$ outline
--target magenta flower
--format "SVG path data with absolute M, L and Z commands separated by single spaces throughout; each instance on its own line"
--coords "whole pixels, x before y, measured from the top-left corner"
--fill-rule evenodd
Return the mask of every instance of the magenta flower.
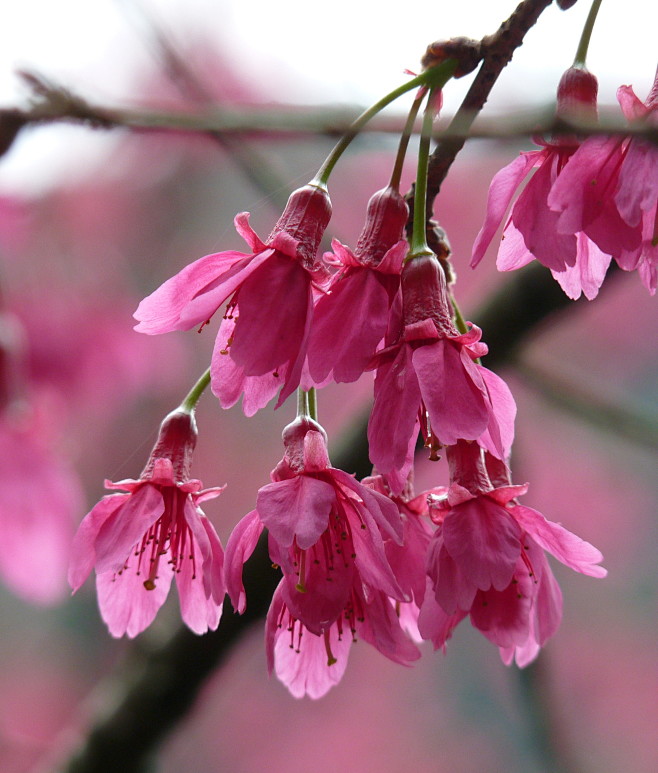
M 371 460 L 382 475 L 409 467 L 409 454 L 420 426 L 428 446 L 434 450 L 462 439 L 479 440 L 493 453 L 504 457 L 512 442 L 515 406 L 509 390 L 501 379 L 473 361 L 487 352 L 487 346 L 480 342 L 481 330 L 475 326 L 461 336 L 453 325 L 443 270 L 435 256 L 425 256 L 409 261 L 402 274 L 403 313 L 402 329 L 396 342 L 376 355 L 375 401 L 368 427 Z
M 346 473 L 330 466 L 324 430 L 310 419 L 299 418 L 284 430 L 285 456 L 272 473 L 272 483 L 259 489 L 256 508 L 238 523 L 227 544 L 225 573 L 228 593 L 237 612 L 243 612 L 246 605 L 241 568 L 253 551 L 262 529 L 269 530 L 269 550 L 272 561 L 282 568 L 283 578 L 273 599 L 268 618 L 266 637 L 269 664 L 295 695 L 320 696 L 341 678 L 351 639 L 358 635 L 394 661 L 408 663 L 420 655 L 401 630 L 390 599 L 407 601 L 386 556 L 385 537 L 401 543 L 403 526 L 397 507 L 389 498 L 364 486 Z M 299 659 L 288 653 L 290 643 Z
M 536 170 L 516 199 L 503 230 L 503 235 L 497 258 L 497 267 L 501 272 L 519 268 L 536 259 L 551 270 L 553 275 L 568 296 L 576 300 L 583 292 L 589 300 L 596 296 L 611 260 L 609 252 L 604 251 L 585 235 L 582 228 L 565 230 L 560 227 L 560 215 L 549 203 L 549 198 L 561 179 L 568 162 L 578 152 L 579 142 L 574 136 L 548 142 L 537 140 L 543 146 L 542 150 L 523 153 L 494 176 L 489 191 L 485 221 L 476 239 L 473 249 L 471 266 L 475 267 L 480 262 L 500 225 L 520 185 L 532 170 Z M 565 72 L 558 87 L 557 114 L 561 116 L 584 116 L 590 118 L 596 118 L 597 80 L 585 69 L 572 67 Z
M 412 482 L 413 468 L 401 492 L 395 495 L 384 476 L 374 474 L 370 477 L 363 479 L 362 483 L 390 498 L 397 506 L 403 522 L 403 541 L 401 545 L 390 539 L 385 539 L 386 556 L 405 595 L 411 601 L 405 602 L 396 602 L 396 609 L 402 628 L 408 632 L 416 642 L 420 642 L 421 638 L 418 629 L 418 615 L 424 599 L 426 586 L 426 557 L 433 532 L 429 522 L 428 498 L 443 495 L 448 489 L 439 487 L 414 496 Z
M 527 486 L 509 485 L 509 475 L 505 463 L 488 455 L 486 468 L 481 449 L 477 445 L 461 442 L 447 450 L 452 482 L 446 497 L 435 502 L 433 519 L 439 524 L 428 553 L 427 571 L 432 591 L 426 594 L 419 621 L 420 633 L 442 649 L 454 628 L 468 613 L 473 625 L 499 647 L 504 661 L 509 664 L 514 657 L 519 665 L 525 665 L 535 657 L 540 648 L 559 626 L 562 612 L 562 595 L 544 555 L 544 550 L 574 570 L 593 577 L 605 577 L 606 570 L 597 565 L 602 559 L 601 553 L 591 545 L 530 508 L 517 504 L 516 499 L 527 491 Z
M 637 138 L 611 137 L 593 137 L 586 140 L 575 154 L 549 195 L 549 205 L 559 215 L 558 228 L 563 233 L 582 231 L 604 251 L 612 254 L 621 268 L 628 271 L 638 269 L 643 284 L 654 294 L 656 287 L 656 275 L 658 234 L 657 221 L 658 189 L 658 151 L 651 143 Z M 630 121 L 658 124 L 658 73 L 646 103 L 640 101 L 629 85 L 618 88 L 617 96 L 625 117 Z
M 229 298 L 226 320 L 230 332 L 223 331 L 221 344 L 215 348 L 212 364 L 212 388 L 224 407 L 232 406 L 242 393 L 253 403 L 253 391 L 259 392 L 258 407 L 262 405 L 263 381 L 267 384 L 267 402 L 282 385 L 279 405 L 298 387 L 306 354 L 313 308 L 312 283 L 326 280 L 326 270 L 315 254 L 331 214 L 331 205 L 325 189 L 310 184 L 293 192 L 283 213 L 266 242 L 262 242 L 249 225 L 247 212 L 235 216 L 235 227 L 252 249 L 252 254 L 229 251 L 206 256 L 189 265 L 141 302 L 134 316 L 139 322 L 135 329 L 150 335 L 205 325 Z M 273 378 L 275 387 L 269 388 Z
M 315 385 L 322 385 L 332 378 L 337 382 L 353 382 L 365 371 L 386 331 L 391 307 L 399 291 L 402 261 L 408 249 L 407 241 L 402 238 L 408 215 L 408 206 L 399 192 L 389 187 L 374 194 L 368 204 L 366 223 L 353 252 L 336 240 L 332 242 L 334 254 L 328 253 L 325 258 L 334 257 L 334 261 L 340 268 L 333 278 L 327 290 L 316 303 L 308 357 L 310 375 Z
M 75 593 L 95 566 L 100 613 L 114 637 L 126 634 L 132 638 L 148 627 L 167 597 L 172 578 L 176 578 L 182 617 L 190 629 L 199 634 L 216 629 L 219 623 L 224 595 L 222 547 L 213 527 L 198 506 L 203 501 L 218 496 L 222 488 L 203 490 L 201 482 L 189 477 L 192 454 L 197 438 L 196 425 L 192 414 L 179 409 L 167 415 L 162 424 L 157 442 L 139 480 L 105 481 L 106 488 L 129 492 L 105 496 L 82 521 L 73 543 L 69 582 Z

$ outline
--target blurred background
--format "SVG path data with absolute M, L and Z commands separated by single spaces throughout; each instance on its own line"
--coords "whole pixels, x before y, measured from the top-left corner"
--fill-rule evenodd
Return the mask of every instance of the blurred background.
M 0 615 L 0 769 L 6 773 L 50 771 L 99 710 L 115 698 L 132 649 L 147 653 L 170 635 L 179 622 L 174 592 L 151 628 L 134 642 L 111 640 L 99 617 L 91 581 L 71 600 L 65 581 L 70 537 L 83 516 L 104 493 L 103 480 L 139 476 L 163 416 L 177 404 L 209 362 L 215 328 L 151 338 L 134 333 L 132 314 L 141 298 L 190 261 L 210 252 L 244 248 L 231 223 L 236 212 L 250 210 L 255 231 L 266 236 L 290 190 L 310 179 L 336 140 L 327 133 L 274 134 L 263 129 L 222 139 L 199 132 L 154 132 L 48 124 L 26 128 L 0 162 L 0 347 L 13 383 L 0 385 L 12 397 L 20 396 L 19 421 L 0 423 Z M 261 628 L 245 638 L 207 685 L 191 717 L 173 733 L 157 759 L 160 773 L 377 771 L 431 773 L 653 772 L 658 769 L 656 639 L 656 446 L 658 368 L 655 303 L 634 274 L 616 272 L 596 301 L 550 319 L 523 349 L 517 367 L 505 373 L 519 405 L 514 479 L 531 484 L 525 502 L 602 549 L 610 576 L 601 582 L 554 567 L 566 599 L 563 627 L 527 673 L 502 666 L 495 648 L 465 624 L 457 630 L 445 657 L 424 645 L 424 656 L 413 669 L 401 669 L 361 643 L 353 648 L 344 681 L 319 702 L 294 700 L 266 671 Z M 404 81 L 432 39 L 492 33 L 517 4 L 501 0 L 449 4 L 440 0 L 336 2 L 318 7 L 296 0 L 243 3 L 236 0 L 65 0 L 55 3 L 26 0 L 3 7 L 0 29 L 0 107 L 25 107 L 34 94 L 15 70 L 28 70 L 101 106 L 179 115 L 213 110 L 220 116 L 259 107 L 293 122 L 304 116 L 351 116 Z M 238 406 L 224 413 L 209 393 L 198 407 L 200 438 L 193 471 L 208 486 L 229 484 L 222 496 L 204 506 L 224 542 L 281 456 L 280 431 L 295 413 L 291 402 L 246 420 Z M 491 175 L 531 143 L 471 142 L 456 161 L 434 209 L 450 239 L 458 278 L 456 294 L 468 319 L 507 278 L 494 269 L 495 248 L 475 273 L 468 268 L 471 246 L 481 224 Z M 559 76 L 572 60 L 589 4 L 581 1 L 567 13 L 549 7 L 497 85 L 483 117 L 509 116 L 550 106 Z M 613 106 L 617 86 L 630 83 L 644 100 L 655 73 L 655 33 L 643 0 L 605 1 L 590 49 L 589 68 L 599 77 L 601 102 Z M 396 147 L 395 134 L 371 133 L 355 142 L 332 175 L 333 235 L 353 245 L 370 195 L 387 182 Z M 336 449 L 372 400 L 370 377 L 355 384 L 328 388 L 320 394 L 320 417 Z M 442 464 L 419 463 L 417 490 L 447 482 Z M 444 114 L 454 112 L 468 85 L 467 77 L 446 92 Z M 385 113 L 401 123 L 409 98 Z M 405 190 L 414 177 L 411 163 L 402 182 Z M 19 526 L 12 514 L 28 512 Z

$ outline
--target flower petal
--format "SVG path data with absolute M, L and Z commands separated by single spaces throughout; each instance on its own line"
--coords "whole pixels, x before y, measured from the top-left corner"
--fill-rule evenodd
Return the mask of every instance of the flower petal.
M 304 551 L 316 543 L 323 532 L 327 529 L 330 511 L 335 504 L 336 496 L 334 489 L 329 483 L 305 475 L 301 475 L 295 478 L 268 484 L 258 491 L 256 508 L 265 526 L 282 546 L 287 547 L 291 546 L 295 537 L 299 547 Z
M 470 267 L 475 268 L 481 260 L 496 232 L 519 185 L 529 172 L 532 167 L 540 161 L 543 151 L 532 151 L 521 155 L 498 172 L 494 177 L 489 188 L 485 221 L 475 240 Z
M 121 569 L 128 558 L 132 549 L 146 534 L 150 527 L 164 514 L 165 504 L 161 489 L 146 483 L 132 494 L 121 507 L 114 511 L 104 522 L 99 529 L 95 544 L 96 552 L 96 570 L 98 574 L 110 571 L 117 571 Z
M 601 578 L 607 576 L 607 570 L 596 565 L 604 559 L 601 552 L 592 545 L 567 530 L 559 524 L 549 521 L 540 512 L 528 507 L 517 505 L 511 512 L 524 531 L 527 531 L 538 544 L 560 561 L 574 570 L 589 576 Z
M 466 577 L 481 590 L 487 590 L 493 586 L 497 590 L 502 590 L 510 584 L 521 549 L 521 529 L 507 508 L 501 507 L 486 497 L 477 497 L 455 507 L 448 512 L 443 523 L 443 535 L 445 547 Z

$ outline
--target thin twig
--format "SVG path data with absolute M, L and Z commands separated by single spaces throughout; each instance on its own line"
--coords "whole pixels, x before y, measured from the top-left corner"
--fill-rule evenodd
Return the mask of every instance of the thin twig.
M 0 126 L 11 131 L 11 141 L 23 126 L 57 123 L 76 123 L 103 130 L 124 128 L 139 132 L 159 132 L 216 135 L 224 142 L 263 134 L 269 138 L 292 138 L 302 135 L 335 137 L 347 132 L 355 115 L 363 111 L 358 107 L 266 106 L 217 107 L 209 103 L 205 110 L 194 112 L 165 112 L 98 105 L 34 72 L 23 72 L 22 76 L 33 90 L 32 105 L 26 109 L 14 108 L 0 109 Z M 474 118 L 461 111 L 445 120 L 432 136 L 440 144 L 432 158 L 436 158 L 440 147 L 462 145 L 468 140 L 517 140 L 535 136 L 594 135 L 616 135 L 642 138 L 658 144 L 658 127 L 641 121 L 630 125 L 618 114 L 603 107 L 599 122 L 556 117 L 552 106 L 516 117 L 504 117 L 479 122 L 477 128 L 470 128 Z M 403 116 L 379 116 L 364 127 L 363 132 L 398 135 L 404 128 Z M 434 192 L 439 168 L 434 160 L 432 169 Z

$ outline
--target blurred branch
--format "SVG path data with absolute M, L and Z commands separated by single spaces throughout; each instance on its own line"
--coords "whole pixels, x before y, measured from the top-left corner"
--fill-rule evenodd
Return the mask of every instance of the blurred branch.
M 86 125 L 93 129 L 108 129 L 124 128 L 136 131 L 221 135 L 223 141 L 260 135 L 287 137 L 306 134 L 314 136 L 339 136 L 347 131 L 360 108 L 352 107 L 282 106 L 208 107 L 201 111 L 150 111 L 98 105 L 34 72 L 20 72 L 33 91 L 32 104 L 26 109 L 14 108 L 0 109 L 0 154 L 9 148 L 18 131 L 25 126 L 55 123 L 74 123 Z M 658 127 L 644 123 L 628 124 L 621 116 L 604 113 L 598 123 L 583 120 L 559 118 L 554 115 L 554 105 L 519 117 L 494 118 L 487 122 L 480 121 L 477 128 L 469 128 L 478 113 L 460 109 L 453 118 L 447 118 L 433 136 L 439 144 L 432 158 L 446 159 L 439 165 L 433 160 L 432 180 L 435 189 L 440 182 L 438 176 L 447 174 L 447 149 L 461 148 L 468 139 L 503 140 L 527 139 L 536 135 L 551 136 L 578 135 L 582 136 L 603 135 L 634 136 L 658 144 Z M 369 133 L 400 134 L 404 125 L 404 116 L 380 117 L 374 119 L 363 131 Z
M 441 185 L 457 155 L 464 145 L 474 120 L 484 106 L 496 81 L 504 69 L 511 60 L 516 49 L 521 46 L 526 34 L 534 25 L 543 11 L 551 4 L 552 0 L 523 0 L 511 15 L 493 35 L 485 37 L 481 42 L 482 63 L 459 109 L 448 127 L 449 137 L 440 141 L 430 158 L 428 172 L 427 205 L 428 218 L 432 215 L 434 201 L 440 190 Z

